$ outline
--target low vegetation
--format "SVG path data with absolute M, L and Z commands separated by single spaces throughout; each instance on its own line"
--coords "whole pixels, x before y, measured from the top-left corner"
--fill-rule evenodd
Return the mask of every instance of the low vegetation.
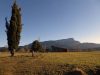
M 78 75 L 100 75 L 96 72 L 100 73 L 100 52 L 69 52 L 47 53 L 35 53 L 35 56 L 33 57 L 31 57 L 31 53 L 15 53 L 15 56 L 14 57 L 10 57 L 10 54 L 6 52 L 5 54 L 5 52 L 1 52 L 0 55 L 0 75 L 76 75 L 74 74 Z M 79 73 L 82 71 L 82 74 Z M 73 72 L 74 72 L 76 73 L 73 74 Z

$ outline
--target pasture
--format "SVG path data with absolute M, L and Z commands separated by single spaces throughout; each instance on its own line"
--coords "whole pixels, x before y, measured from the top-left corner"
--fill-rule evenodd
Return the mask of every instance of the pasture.
M 10 57 L 10 53 L 5 52 L 1 52 L 0 55 L 0 75 L 68 75 L 68 72 L 72 71 L 73 69 L 78 68 L 82 70 L 88 75 L 93 75 L 93 73 L 97 70 L 95 69 L 99 69 L 100 71 L 100 52 L 60 52 L 56 53 L 58 52 L 50 53 L 51 52 L 47 53 L 35 53 L 34 57 L 31 57 L 31 53 L 15 53 L 15 56 L 14 57 Z

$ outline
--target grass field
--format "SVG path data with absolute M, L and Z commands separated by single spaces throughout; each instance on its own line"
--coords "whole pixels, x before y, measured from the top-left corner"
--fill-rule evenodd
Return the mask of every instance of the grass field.
M 8 53 L 0 53 L 0 75 L 67 75 L 69 71 L 71 71 L 76 68 L 78 68 L 82 70 L 88 74 L 86 75 L 94 75 L 91 73 L 94 73 L 97 68 L 98 70 L 98 67 L 100 71 L 100 53 L 100 52 L 67 52 L 63 53 L 64 52 L 60 53 L 35 53 L 35 56 L 33 57 L 31 57 L 31 53 L 16 53 L 14 57 L 10 57 L 10 54 Z

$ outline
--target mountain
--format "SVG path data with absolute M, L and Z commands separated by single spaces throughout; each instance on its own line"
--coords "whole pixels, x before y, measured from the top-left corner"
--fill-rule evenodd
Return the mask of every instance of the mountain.
M 62 48 L 73 49 L 93 49 L 100 48 L 100 44 L 92 43 L 80 43 L 80 42 L 75 40 L 72 38 L 69 38 L 67 39 L 54 40 L 46 41 L 41 42 L 41 43 L 44 49 L 45 48 L 50 49 L 52 45 L 53 46 L 60 47 Z M 31 47 L 31 44 L 27 45 L 30 47 Z
M 67 49 L 71 51 L 72 50 L 76 50 L 74 51 L 79 50 L 83 50 L 81 51 L 85 50 L 84 51 L 90 50 L 88 51 L 95 50 L 99 50 L 100 52 L 100 44 L 92 43 L 79 43 L 81 42 L 74 40 L 76 39 L 70 38 L 66 39 L 55 40 L 45 41 L 41 42 L 41 46 L 42 45 L 44 49 L 47 49 L 51 50 L 53 45 L 55 48 L 62 48 Z M 26 51 L 30 50 L 32 43 L 24 46 L 20 46 L 18 50 L 19 51 Z M 3 51 L 7 49 L 4 48 L 0 48 L 0 51 L 4 50 Z
M 64 39 L 52 41 L 47 41 L 41 42 L 42 46 L 48 48 L 52 47 L 50 46 L 55 46 L 65 48 L 71 48 L 76 49 L 80 44 L 80 42 L 76 41 L 72 38 L 67 38 L 69 39 Z
M 90 43 L 81 43 L 80 46 L 81 49 L 93 49 L 94 48 L 95 49 L 100 47 L 100 44 Z
M 47 48 L 51 48 L 51 46 L 61 47 L 62 48 L 75 49 L 96 49 L 100 48 L 100 44 L 92 43 L 80 43 L 80 42 L 75 40 L 72 38 L 67 38 L 69 39 L 64 39 L 51 41 L 47 41 L 41 42 L 42 46 Z

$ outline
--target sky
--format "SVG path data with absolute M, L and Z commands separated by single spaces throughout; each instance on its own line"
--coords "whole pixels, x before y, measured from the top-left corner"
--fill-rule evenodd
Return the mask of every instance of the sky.
M 62 39 L 73 38 L 81 42 L 87 42 L 100 43 L 100 0 L 17 0 L 17 3 L 19 7 L 21 7 L 22 11 L 21 9 L 22 21 L 23 27 L 21 35 L 20 45 L 26 45 L 33 42 L 33 41 L 39 39 L 40 37 L 40 41 L 55 40 Z M 13 5 L 13 1 L 15 0 L 0 0 L 0 36 L 0 47 L 5 46 L 7 46 L 7 37 L 5 31 L 6 30 L 5 25 L 5 17 L 8 17 L 8 20 L 10 20 L 11 12 L 11 6 Z

